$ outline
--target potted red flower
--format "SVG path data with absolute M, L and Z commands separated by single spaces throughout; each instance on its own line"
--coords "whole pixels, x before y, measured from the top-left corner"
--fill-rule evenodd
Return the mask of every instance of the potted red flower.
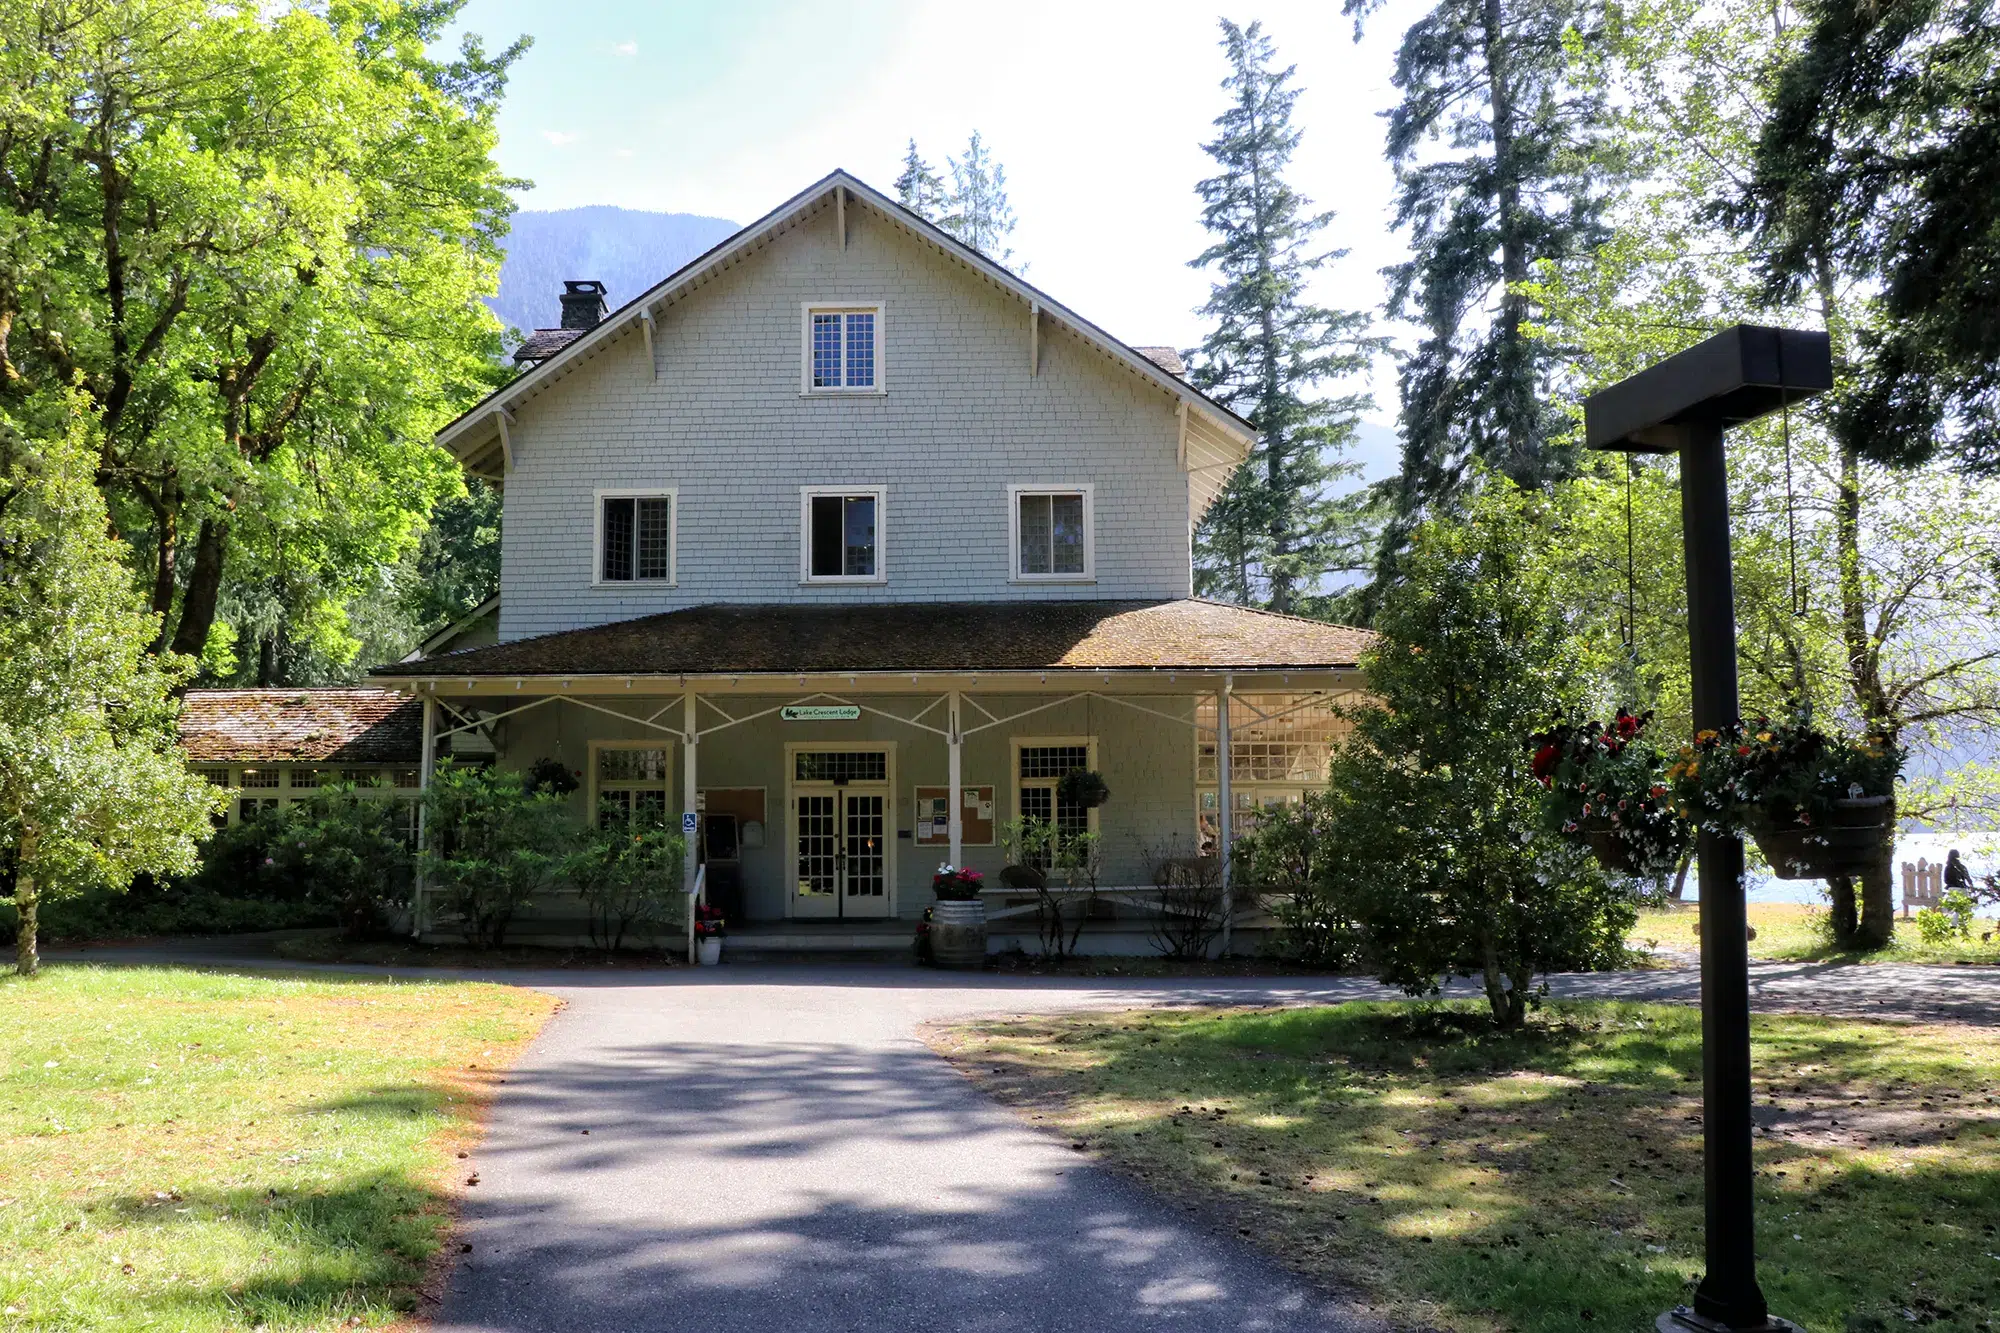
M 1534 738 L 1533 772 L 1545 789 L 1544 816 L 1549 828 L 1586 841 L 1605 870 L 1642 876 L 1662 876 L 1672 872 L 1684 853 L 1691 832 L 1674 807 L 1667 777 L 1667 757 L 1645 734 L 1652 716 L 1621 709 L 1609 724 L 1592 721 L 1574 725 L 1565 724 Z
M 698 964 L 706 966 L 719 965 L 726 929 L 726 921 L 720 909 L 705 902 L 697 903 L 694 928 Z
M 932 888 L 937 900 L 928 915 L 928 929 L 922 934 L 931 960 L 940 967 L 962 970 L 977 970 L 985 966 L 987 942 L 985 910 L 982 898 L 983 877 L 975 871 L 946 864 L 941 865 L 934 874 Z

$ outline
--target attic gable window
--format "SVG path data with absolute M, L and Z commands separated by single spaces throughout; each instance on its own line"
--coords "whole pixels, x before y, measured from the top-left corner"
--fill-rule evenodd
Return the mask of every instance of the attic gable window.
M 676 579 L 677 491 L 598 490 L 597 494 L 597 583 L 655 582 L 672 585 Z
M 836 307 L 808 305 L 805 310 L 805 341 L 802 391 L 809 393 L 881 392 L 881 306 Z

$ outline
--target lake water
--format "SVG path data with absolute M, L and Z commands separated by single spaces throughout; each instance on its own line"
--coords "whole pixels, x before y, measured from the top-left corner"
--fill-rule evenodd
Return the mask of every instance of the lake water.
M 1949 849 L 1957 847 L 1976 879 L 2000 868 L 2000 835 L 1985 833 L 1942 834 L 1926 831 L 1900 834 L 1894 859 L 1896 904 L 1900 913 L 1902 896 L 1902 865 L 1927 860 L 1933 864 L 1942 863 Z M 1823 904 L 1828 901 L 1823 880 L 1779 880 L 1762 867 L 1753 866 L 1747 874 L 1749 902 Z M 1691 871 L 1684 898 L 1691 901 L 1699 898 L 1698 875 Z

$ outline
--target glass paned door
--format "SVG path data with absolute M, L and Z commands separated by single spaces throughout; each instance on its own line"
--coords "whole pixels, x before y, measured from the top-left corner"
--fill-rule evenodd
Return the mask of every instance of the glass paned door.
M 887 783 L 852 782 L 850 772 L 886 779 L 886 753 L 860 752 L 799 753 L 795 758 L 794 818 L 795 868 L 790 914 L 794 918 L 882 918 L 891 915 L 890 792 Z M 828 764 L 835 757 L 847 763 Z
M 836 811 L 838 795 L 830 792 L 823 794 L 801 794 L 797 799 L 797 859 L 795 916 L 834 916 L 838 914 L 838 887 L 839 841 Z
M 843 794 L 844 814 L 844 915 L 886 915 L 886 851 L 884 843 L 885 797 L 880 793 L 847 792 Z

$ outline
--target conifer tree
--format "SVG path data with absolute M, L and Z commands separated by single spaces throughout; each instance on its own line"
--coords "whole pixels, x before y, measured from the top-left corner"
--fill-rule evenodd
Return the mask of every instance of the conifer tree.
M 1326 396 L 1323 386 L 1364 370 L 1379 341 L 1367 336 L 1368 316 L 1316 305 L 1305 290 L 1313 272 L 1346 252 L 1314 250 L 1316 240 L 1332 218 L 1286 184 L 1285 173 L 1302 134 L 1294 125 L 1294 66 L 1275 70 L 1276 48 L 1257 22 L 1243 28 L 1225 19 L 1220 23 L 1230 72 L 1222 82 L 1233 102 L 1214 122 L 1219 134 L 1204 146 L 1221 170 L 1196 186 L 1213 243 L 1190 263 L 1218 274 L 1202 312 L 1217 323 L 1198 351 L 1195 381 L 1258 428 L 1258 444 L 1205 517 L 1196 537 L 1196 588 L 1199 593 L 1289 613 L 1324 609 L 1323 576 L 1355 564 L 1351 531 L 1343 531 L 1344 507 L 1324 492 L 1346 468 L 1334 458 L 1349 440 L 1366 395 Z
M 1601 92 L 1572 78 L 1567 41 L 1596 39 L 1598 0 L 1439 0 L 1404 36 L 1392 78 L 1403 99 L 1388 115 L 1387 153 L 1398 173 L 1396 226 L 1409 232 L 1411 258 L 1391 269 L 1390 314 L 1418 324 L 1422 339 L 1400 372 L 1404 458 L 1397 517 L 1385 539 L 1385 569 L 1420 510 L 1463 492 L 1473 460 L 1523 485 L 1538 486 L 1567 473 L 1574 461 L 1554 440 L 1564 425 L 1548 406 L 1547 383 L 1557 351 L 1527 336 L 1528 300 L 1519 289 L 1537 264 L 1592 245 L 1605 234 L 1600 219 L 1614 165 L 1599 131 L 1605 113 Z M 1345 0 L 1344 11 L 1360 24 L 1383 0 Z
M 973 131 L 964 155 L 947 159 L 951 177 L 946 213 L 939 224 L 967 245 L 994 260 L 1005 263 L 1014 252 L 1004 244 L 1017 223 L 1007 197 L 1005 168 L 993 160 L 978 131 Z
M 895 182 L 898 199 L 902 205 L 929 221 L 937 222 L 945 201 L 943 184 L 940 177 L 919 152 L 916 142 L 912 137 L 908 143 L 903 170 Z

